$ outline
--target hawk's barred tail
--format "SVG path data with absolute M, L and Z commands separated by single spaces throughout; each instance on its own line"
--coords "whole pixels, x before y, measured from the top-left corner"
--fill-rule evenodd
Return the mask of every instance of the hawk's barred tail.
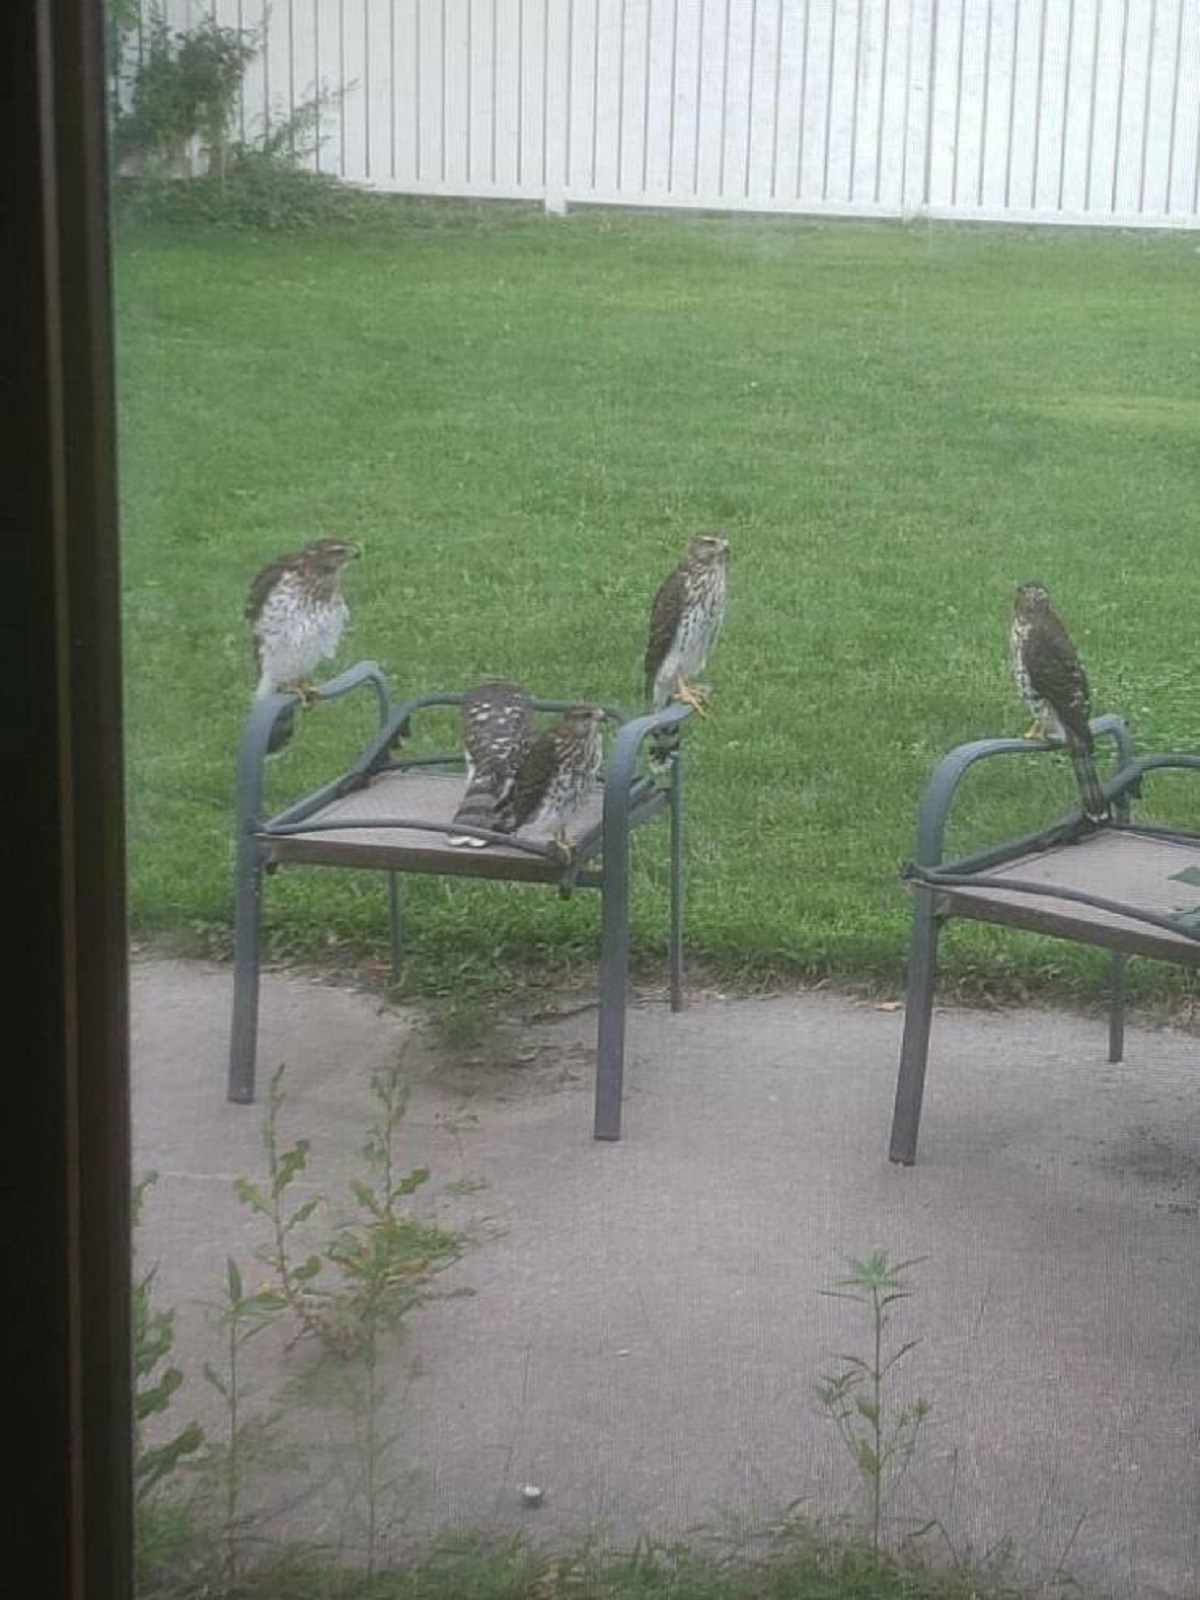
M 506 831 L 497 815 L 499 799 L 493 780 L 489 777 L 481 777 L 469 785 L 452 819 L 452 823 L 496 831 Z M 484 848 L 488 841 L 467 835 L 452 835 L 447 835 L 447 844 L 458 847 Z
M 678 724 L 656 730 L 650 736 L 648 743 L 648 763 L 652 774 L 657 778 L 666 777 L 670 772 L 672 761 L 679 748 L 680 740 Z
M 1101 786 L 1096 766 L 1091 753 L 1077 748 L 1070 748 L 1070 757 L 1079 789 L 1083 811 L 1088 820 L 1099 823 L 1109 820 L 1110 810 Z

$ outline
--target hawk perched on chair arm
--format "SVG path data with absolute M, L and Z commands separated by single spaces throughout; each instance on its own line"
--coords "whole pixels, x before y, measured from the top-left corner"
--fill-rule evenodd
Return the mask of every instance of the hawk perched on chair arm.
M 693 538 L 684 561 L 666 577 L 658 589 L 652 607 L 648 642 L 644 659 L 645 696 L 651 710 L 658 711 L 677 698 L 701 710 L 705 690 L 692 681 L 702 671 L 718 639 L 725 616 L 728 540 L 719 533 L 705 532 Z
M 1021 583 L 1016 592 L 1010 635 L 1010 656 L 1014 680 L 1035 721 L 1028 736 L 1064 742 L 1073 768 L 1085 817 L 1098 823 L 1108 820 L 1110 813 L 1099 779 L 1093 753 L 1093 738 L 1090 727 L 1090 691 L 1085 669 L 1044 587 L 1036 582 Z
M 251 627 L 259 677 L 255 698 L 282 691 L 296 691 L 306 704 L 311 694 L 310 677 L 322 660 L 335 656 L 350 613 L 341 592 L 342 568 L 361 554 L 361 546 L 349 540 L 325 537 L 299 551 L 283 555 L 260 570 L 251 581 L 243 613 Z M 294 730 L 294 717 L 290 712 L 275 725 L 269 749 L 272 753 L 286 745 Z

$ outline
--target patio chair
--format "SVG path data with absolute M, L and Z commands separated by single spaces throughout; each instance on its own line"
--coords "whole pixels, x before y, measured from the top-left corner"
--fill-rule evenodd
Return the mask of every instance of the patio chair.
M 1112 806 L 1113 821 L 1096 828 L 1077 810 L 1036 833 L 998 844 L 950 862 L 942 862 L 944 834 L 954 795 L 967 770 L 982 760 L 1005 755 L 1035 756 L 1055 747 L 1024 739 L 995 739 L 967 743 L 949 752 L 935 768 L 920 804 L 915 858 L 903 870 L 914 896 L 908 964 L 905 1020 L 889 1150 L 890 1160 L 910 1166 L 915 1161 L 931 1025 L 938 943 L 942 926 L 954 916 L 994 923 L 1094 945 L 1112 951 L 1108 1060 L 1123 1060 L 1127 957 L 1133 953 L 1200 969 L 1200 834 L 1133 823 L 1132 808 L 1147 773 L 1169 769 L 1200 770 L 1200 756 L 1187 754 L 1134 755 L 1129 729 L 1121 717 L 1109 715 L 1092 720 L 1093 735 L 1115 741 L 1118 769 L 1103 786 Z
M 401 945 L 399 876 L 417 873 L 551 885 L 564 897 L 577 889 L 598 889 L 602 904 L 594 1138 L 606 1141 L 620 1138 L 629 937 L 628 912 L 630 835 L 664 810 L 670 825 L 668 969 L 671 1010 L 682 1009 L 682 724 L 691 714 L 688 706 L 675 703 L 657 714 L 625 718 L 613 708 L 605 708 L 614 728 L 602 780 L 568 832 L 574 855 L 566 865 L 544 840 L 449 825 L 463 790 L 463 753 L 407 757 L 402 753 L 415 721 L 427 708 L 460 706 L 463 693 L 431 692 L 393 705 L 385 675 L 369 660 L 316 687 L 315 699 L 328 703 L 360 690 L 375 697 L 379 730 L 344 771 L 268 819 L 262 816 L 265 763 L 273 727 L 298 698 L 288 692 L 264 697 L 255 704 L 244 725 L 238 761 L 234 986 L 228 1097 L 239 1104 L 254 1101 L 259 1000 L 261 912 L 264 876 L 280 867 L 297 865 L 376 869 L 387 873 L 393 980 L 398 975 Z M 640 748 L 654 734 L 672 753 L 664 782 L 653 781 L 636 770 Z M 454 847 L 446 839 L 451 834 L 472 833 L 489 841 L 486 848 Z M 537 711 L 564 711 L 575 701 L 535 699 Z

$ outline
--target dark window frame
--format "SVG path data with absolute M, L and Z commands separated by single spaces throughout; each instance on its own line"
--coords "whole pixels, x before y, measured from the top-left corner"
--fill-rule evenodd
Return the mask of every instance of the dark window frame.
M 103 0 L 10 0 L 0 14 L 0 81 L 5 160 L 0 166 L 0 231 L 3 237 L 6 473 L 3 504 L 5 690 L 17 736 L 4 755 L 14 804 L 5 835 L 6 972 L 10 995 L 0 1122 L 6 1174 L 3 1228 L 8 1273 L 6 1449 L 14 1532 L 11 1575 L 41 1596 L 112 1600 L 132 1594 L 129 1079 L 114 382 L 105 131 Z

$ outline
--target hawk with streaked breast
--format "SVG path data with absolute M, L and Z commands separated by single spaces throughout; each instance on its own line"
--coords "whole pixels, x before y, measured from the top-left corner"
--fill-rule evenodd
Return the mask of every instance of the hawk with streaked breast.
M 251 581 L 244 612 L 251 627 L 259 676 L 255 698 L 282 691 L 295 691 L 306 704 L 311 694 L 310 677 L 320 663 L 336 654 L 350 613 L 340 590 L 343 566 L 361 554 L 361 546 L 351 541 L 327 537 L 283 556 L 261 569 Z M 289 712 L 274 728 L 270 748 L 273 752 L 283 747 L 294 732 L 294 716 Z
M 718 639 L 725 615 L 728 540 L 716 532 L 705 532 L 694 537 L 684 560 L 660 585 L 652 604 L 649 637 L 644 659 L 645 695 L 651 710 L 660 711 L 674 698 L 701 710 L 706 692 L 692 680 L 702 671 Z
M 1110 814 L 1095 765 L 1090 720 L 1090 691 L 1085 669 L 1043 585 L 1028 581 L 1017 588 L 1010 634 L 1011 667 L 1016 686 L 1035 719 L 1027 736 L 1064 743 L 1072 764 L 1085 817 L 1097 823 L 1107 820 Z
M 581 705 L 573 707 L 560 722 L 537 736 L 518 768 L 512 789 L 502 811 L 502 831 L 515 833 L 527 825 L 547 827 L 556 850 L 567 861 L 572 851 L 567 839 L 568 829 L 596 782 L 602 761 L 602 725 L 606 714 L 599 706 Z
M 502 809 L 511 792 L 518 772 L 533 742 L 533 701 L 515 684 L 501 680 L 490 680 L 469 691 L 462 702 L 462 731 L 467 760 L 466 789 L 452 823 L 501 832 Z M 483 848 L 488 841 L 467 835 L 448 835 L 449 845 Z

